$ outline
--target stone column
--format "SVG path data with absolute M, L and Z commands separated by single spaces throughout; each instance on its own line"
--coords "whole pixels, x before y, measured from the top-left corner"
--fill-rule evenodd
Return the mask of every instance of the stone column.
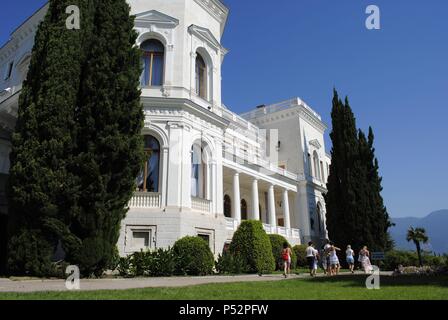
M 256 220 L 260 220 L 259 203 L 258 181 L 257 179 L 256 179 L 255 178 L 252 182 L 252 201 L 253 219 Z
M 277 226 L 276 215 L 275 203 L 274 186 L 272 185 L 270 185 L 268 191 L 268 209 L 269 219 L 269 223 L 273 229 Z
M 235 172 L 233 179 L 233 216 L 237 221 L 239 224 L 241 221 L 241 207 L 240 190 L 239 173 Z
M 289 199 L 288 195 L 288 191 L 289 190 L 285 189 L 283 191 L 283 211 L 285 226 L 288 229 L 292 228 L 291 227 L 290 216 Z

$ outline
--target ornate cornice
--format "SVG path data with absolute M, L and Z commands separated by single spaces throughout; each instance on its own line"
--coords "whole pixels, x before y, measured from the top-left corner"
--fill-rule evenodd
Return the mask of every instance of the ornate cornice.
M 155 25 L 159 27 L 168 28 L 174 28 L 179 25 L 179 20 L 155 10 L 151 10 L 137 14 L 135 20 L 135 26 L 142 28 L 146 27 L 149 25 Z
M 225 24 L 226 23 L 229 12 L 229 10 L 221 1 L 217 0 L 193 0 L 197 3 L 202 7 L 210 14 L 219 22 L 222 24 L 221 33 L 223 32 Z

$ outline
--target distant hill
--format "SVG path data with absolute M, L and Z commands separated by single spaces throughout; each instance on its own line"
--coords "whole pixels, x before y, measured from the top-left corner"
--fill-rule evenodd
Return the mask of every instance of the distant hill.
M 426 250 L 430 250 L 439 254 L 448 253 L 448 209 L 433 212 L 423 218 L 415 218 L 411 217 L 407 218 L 392 218 L 392 221 L 397 225 L 389 230 L 397 248 L 404 249 L 415 250 L 415 245 L 411 242 L 407 242 L 406 239 L 407 230 L 411 227 L 421 227 L 425 229 L 430 240 L 429 244 L 423 247 Z

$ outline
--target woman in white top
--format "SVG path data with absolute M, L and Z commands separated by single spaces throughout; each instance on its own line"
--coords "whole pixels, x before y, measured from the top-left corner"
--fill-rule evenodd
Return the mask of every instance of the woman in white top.
M 371 264 L 369 256 L 370 256 L 370 252 L 368 250 L 367 246 L 364 246 L 362 250 L 360 252 L 361 259 L 361 263 L 365 273 L 369 273 L 372 272 L 373 268 Z
M 306 249 L 306 258 L 309 266 L 310 274 L 313 278 L 316 274 L 316 270 L 315 265 L 318 253 L 318 251 L 314 248 L 313 244 L 314 243 L 310 241 L 308 244 L 308 246 Z
M 330 258 L 331 270 L 330 275 L 338 275 L 339 273 L 340 267 L 340 263 L 337 255 L 337 251 L 340 251 L 341 249 L 337 247 L 335 247 L 333 243 L 330 243 L 331 246 L 329 251 L 330 253 Z
M 352 274 L 354 273 L 354 252 L 351 248 L 351 245 L 348 245 L 346 251 L 346 261 Z

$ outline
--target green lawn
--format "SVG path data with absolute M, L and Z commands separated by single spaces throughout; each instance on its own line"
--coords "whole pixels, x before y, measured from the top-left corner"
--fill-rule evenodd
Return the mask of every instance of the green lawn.
M 422 300 L 429 299 L 438 299 L 448 300 L 448 276 L 430 277 L 403 277 L 397 278 L 381 277 L 381 290 L 367 290 L 364 285 L 366 276 L 341 276 L 336 278 L 295 279 L 286 281 L 266 282 L 233 283 L 225 284 L 213 284 L 181 288 L 159 288 L 137 289 L 117 291 L 67 292 L 54 292 L 19 294 L 15 293 L 0 293 L 0 299 L 96 299 L 103 300 L 107 299 L 120 300 L 125 299 L 138 300 L 142 299 L 151 300 L 247 300 L 285 300 L 322 299 L 326 300 L 347 299 L 366 299 L 370 300 L 393 299 L 407 300 L 412 299 Z

